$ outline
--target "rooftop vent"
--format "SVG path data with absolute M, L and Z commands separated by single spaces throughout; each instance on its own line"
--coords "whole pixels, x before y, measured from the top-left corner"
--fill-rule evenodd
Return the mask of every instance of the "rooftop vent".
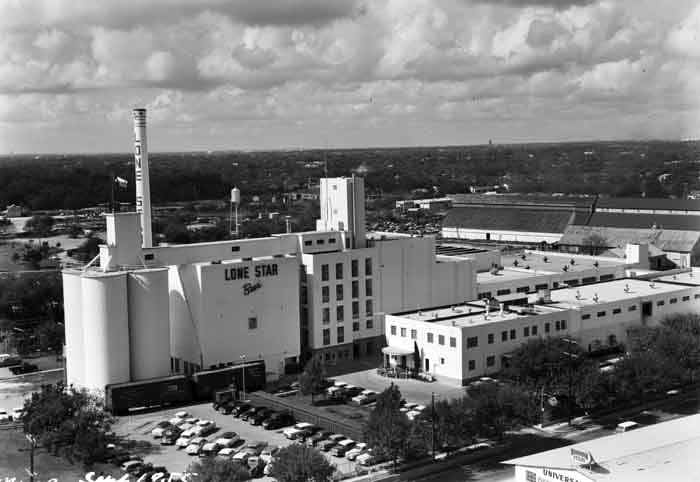
M 578 301 L 579 300 L 581 299 L 581 295 L 579 290 L 577 290 L 576 293 L 575 297 Z
M 456 323 L 453 319 L 452 321 L 452 326 L 455 327 L 456 325 Z
M 547 256 L 544 256 L 543 258 L 543 262 L 546 263 L 548 263 L 549 259 Z
M 627 293 L 631 292 L 630 291 L 630 288 L 628 284 L 625 284 L 624 292 Z
M 596 260 L 593 264 L 594 267 L 598 268 L 599 266 L 599 262 L 597 261 Z
M 597 303 L 599 300 L 598 294 L 596 292 L 593 297 L 593 301 Z
M 655 282 L 652 280 L 649 285 L 651 289 L 652 288 L 655 288 Z
M 572 258 L 570 261 L 571 266 L 572 265 L 575 265 L 575 259 Z
M 568 265 L 564 265 L 562 268 L 562 270 L 566 272 L 566 270 L 567 272 L 569 268 Z

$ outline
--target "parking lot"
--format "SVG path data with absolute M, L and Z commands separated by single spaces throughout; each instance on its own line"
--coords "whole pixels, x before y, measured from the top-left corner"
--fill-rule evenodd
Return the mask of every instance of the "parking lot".
M 228 431 L 234 431 L 246 442 L 260 441 L 266 444 L 283 447 L 293 443 L 282 434 L 282 429 L 276 430 L 266 430 L 259 426 L 254 426 L 249 423 L 231 415 L 226 415 L 214 410 L 210 402 L 180 408 L 147 413 L 119 418 L 113 430 L 119 435 L 125 436 L 132 440 L 150 442 L 152 446 L 134 454 L 140 456 L 147 462 L 157 466 L 164 466 L 171 472 L 185 472 L 190 464 L 196 461 L 199 457 L 187 455 L 183 449 L 179 449 L 173 445 L 161 445 L 160 440 L 153 437 L 151 431 L 158 422 L 169 420 L 174 417 L 176 412 L 184 410 L 192 417 L 213 421 L 219 429 L 205 438 L 212 442 L 221 434 Z M 356 467 L 355 463 L 343 458 L 335 457 L 328 453 L 324 453 L 331 463 L 335 465 L 338 471 L 344 473 L 355 473 Z M 258 480 L 273 480 L 269 478 L 262 478 Z

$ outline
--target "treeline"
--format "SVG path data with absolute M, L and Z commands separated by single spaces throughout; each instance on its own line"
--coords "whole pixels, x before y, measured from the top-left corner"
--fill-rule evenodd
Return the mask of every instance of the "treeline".
M 226 198 L 232 186 L 239 186 L 245 203 L 254 196 L 269 197 L 308 186 L 326 173 L 330 176 L 365 175 L 368 193 L 408 193 L 415 189 L 434 194 L 466 191 L 470 185 L 485 186 L 506 183 L 513 192 L 551 192 L 601 194 L 616 196 L 638 196 L 644 193 L 649 197 L 681 196 L 685 191 L 698 188 L 698 167 L 695 162 L 700 156 L 698 143 L 648 142 L 644 143 L 605 143 L 553 144 L 426 148 L 285 151 L 267 152 L 177 153 L 157 153 L 150 156 L 151 190 L 154 203 Z M 122 200 L 134 200 L 133 161 L 130 154 L 23 157 L 19 156 L 0 158 L 0 205 L 21 204 L 33 209 L 75 209 L 109 202 L 113 175 L 130 180 L 127 191 L 118 193 Z

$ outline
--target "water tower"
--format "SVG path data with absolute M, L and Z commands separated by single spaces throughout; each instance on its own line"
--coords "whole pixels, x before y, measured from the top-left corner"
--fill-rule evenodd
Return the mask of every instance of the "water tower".
M 232 211 L 235 210 L 235 236 L 238 237 L 239 233 L 238 210 L 239 205 L 241 197 L 240 190 L 235 186 L 231 191 L 230 205 L 229 228 L 229 233 L 233 232 L 232 231 Z

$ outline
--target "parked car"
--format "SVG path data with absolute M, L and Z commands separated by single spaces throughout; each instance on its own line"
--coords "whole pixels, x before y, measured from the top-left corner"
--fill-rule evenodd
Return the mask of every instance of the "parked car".
M 265 409 L 259 411 L 249 418 L 250 425 L 261 425 L 263 421 L 275 413 L 275 412 L 270 409 Z
M 319 443 L 317 447 L 322 451 L 327 452 L 331 451 L 342 439 L 336 439 L 330 438 L 328 439 L 323 441 Z M 345 438 L 344 436 L 343 439 Z
M 252 455 L 248 459 L 247 463 L 249 472 L 251 478 L 258 478 L 263 475 L 264 467 L 266 466 L 266 462 L 259 456 Z
M 182 432 L 178 429 L 173 427 L 166 430 L 161 438 L 161 445 L 174 445 L 179 438 Z
M 192 434 L 188 431 L 181 433 L 179 438 L 176 440 L 175 445 L 178 449 L 182 449 L 186 448 L 194 437 L 194 434 Z
M 317 446 L 321 442 L 328 439 L 329 437 L 333 435 L 333 432 L 323 430 L 316 433 L 307 439 L 307 444 L 313 447 Z
M 189 445 L 185 448 L 185 452 L 189 455 L 196 456 L 194 455 L 199 455 L 201 448 L 207 443 L 207 439 L 203 437 L 195 437 L 190 440 Z
M 204 457 L 208 457 L 216 455 L 222 448 L 218 443 L 214 442 L 211 442 L 204 444 L 200 451 L 199 455 Z
M 227 414 L 231 414 L 235 407 L 241 404 L 242 402 L 231 401 L 227 401 L 219 405 L 217 409 L 220 413 Z
M 232 460 L 243 465 L 247 465 L 248 459 L 253 456 L 257 455 L 254 449 L 245 447 L 240 450 L 234 455 Z
M 155 428 L 151 431 L 151 435 L 155 438 L 159 438 L 163 436 L 163 433 L 167 430 L 174 426 L 168 421 L 161 421 L 156 424 Z
M 219 458 L 226 459 L 232 459 L 234 455 L 238 452 L 238 449 L 233 447 L 226 447 L 220 450 L 219 450 L 216 456 Z
M 227 447 L 233 447 L 236 442 L 240 440 L 240 436 L 236 432 L 230 431 L 231 432 L 226 432 L 220 435 L 220 437 L 215 440 L 215 443 L 219 444 L 222 448 Z
M 248 421 L 253 417 L 259 413 L 265 411 L 263 410 L 268 410 L 267 408 L 263 407 L 252 407 L 247 411 L 245 412 L 240 416 L 241 420 Z
M 632 421 L 626 421 L 618 424 L 616 428 L 616 432 L 623 433 L 621 432 L 626 432 L 631 430 L 636 429 L 641 427 L 641 425 L 636 422 Z
M 13 375 L 17 375 L 31 373 L 39 371 L 39 367 L 35 364 L 23 362 L 19 365 L 10 367 L 9 369 Z
M 136 471 L 144 465 L 143 461 L 138 458 L 131 458 L 121 464 L 121 469 L 126 472 L 131 474 Z
M 242 403 L 238 405 L 237 405 L 232 409 L 231 414 L 235 417 L 239 417 L 244 413 L 251 409 L 252 407 L 250 404 L 246 403 Z
M 336 446 L 331 449 L 331 454 L 337 457 L 344 457 L 346 453 L 350 450 L 355 446 L 356 442 L 350 439 L 345 439 L 338 442 Z
M 344 389 L 344 390 L 346 397 L 351 398 L 360 394 L 360 393 L 365 390 L 361 387 L 356 386 L 352 385 L 347 385 Z
M 14 409 L 13 407 L 11 414 L 10 414 L 13 421 L 18 421 L 22 419 L 24 415 L 24 408 L 22 407 L 15 407 Z
M 294 440 L 301 434 L 303 430 L 312 428 L 314 425 L 310 423 L 306 422 L 300 422 L 293 426 L 284 430 L 283 434 L 287 439 Z
M 353 448 L 348 451 L 345 455 L 346 458 L 351 461 L 355 460 L 357 457 L 368 450 L 367 443 L 357 443 Z
M 274 430 L 292 425 L 295 423 L 295 419 L 291 414 L 287 413 L 274 413 L 261 422 L 262 427 L 267 430 Z
M 262 451 L 260 455 L 261 459 L 266 463 L 268 463 L 276 456 L 280 449 L 280 447 L 275 445 L 267 445 Z
M 267 444 L 266 442 L 258 441 L 250 441 L 245 444 L 244 448 L 252 450 L 255 454 L 256 455 L 260 455 L 265 448 L 266 448 Z
M 10 422 L 10 415 L 5 409 L 1 409 L 0 407 L 0 423 L 6 423 Z
M 373 465 L 377 463 L 377 458 L 370 452 L 372 451 L 368 451 L 356 457 L 356 463 L 362 466 L 369 466 Z
M 351 399 L 352 402 L 358 405 L 363 405 L 371 403 L 376 401 L 377 396 L 377 392 L 370 390 L 365 390 L 360 393 L 361 394 L 356 396 Z

